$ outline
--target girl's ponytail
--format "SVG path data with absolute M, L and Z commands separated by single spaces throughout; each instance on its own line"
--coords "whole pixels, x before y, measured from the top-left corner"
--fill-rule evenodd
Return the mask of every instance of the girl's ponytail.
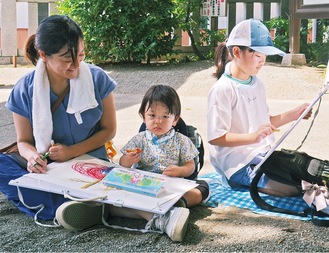
M 212 75 L 215 76 L 218 80 L 224 72 L 225 70 L 225 66 L 230 60 L 230 56 L 228 48 L 227 49 L 226 44 L 225 42 L 221 42 L 217 47 L 215 51 L 215 60 L 216 72 Z

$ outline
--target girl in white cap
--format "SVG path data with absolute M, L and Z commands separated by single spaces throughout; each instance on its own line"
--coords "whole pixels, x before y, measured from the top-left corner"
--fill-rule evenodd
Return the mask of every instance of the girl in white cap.
M 255 174 L 251 165 L 259 164 L 274 141 L 274 132 L 281 126 L 297 119 L 309 105 L 303 104 L 289 111 L 273 116 L 269 114 L 264 85 L 256 76 L 265 63 L 267 55 L 273 55 L 277 54 L 282 56 L 286 53 L 273 46 L 270 34 L 265 25 L 254 19 L 248 19 L 237 24 L 230 34 L 227 43 L 220 44 L 216 51 L 216 64 L 217 70 L 216 75 L 218 80 L 211 89 L 208 96 L 207 129 L 211 164 L 222 177 L 224 183 L 228 181 L 229 185 L 249 186 Z M 274 181 L 263 175 L 259 182 L 258 186 L 262 192 L 278 196 L 292 196 L 300 193 L 297 187 Z M 304 118 L 309 119 L 311 111 Z

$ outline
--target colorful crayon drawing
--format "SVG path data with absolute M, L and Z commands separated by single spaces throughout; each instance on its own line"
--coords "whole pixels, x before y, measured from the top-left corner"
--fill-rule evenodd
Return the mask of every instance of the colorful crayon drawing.
M 110 167 L 99 164 L 94 163 L 82 162 L 77 162 L 77 163 L 72 165 L 72 169 L 80 173 L 81 174 L 100 180 L 102 180 L 114 167 L 115 166 L 110 166 Z

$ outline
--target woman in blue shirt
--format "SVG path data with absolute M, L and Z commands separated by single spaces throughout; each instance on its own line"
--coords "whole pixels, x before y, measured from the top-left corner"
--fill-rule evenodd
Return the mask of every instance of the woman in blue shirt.
M 66 16 L 55 15 L 46 18 L 42 21 L 36 33 L 29 38 L 26 47 L 26 57 L 36 66 L 35 70 L 25 76 L 17 82 L 7 102 L 6 107 L 13 112 L 14 123 L 17 135 L 17 142 L 20 155 L 27 160 L 27 168 L 22 168 L 12 156 L 0 154 L 0 189 L 21 211 L 44 220 L 57 219 L 60 225 L 72 230 L 81 230 L 103 222 L 102 206 L 98 205 L 91 207 L 80 202 L 68 201 L 61 195 L 24 188 L 20 189 L 25 202 L 20 200 L 16 187 L 8 185 L 9 181 L 18 178 L 27 173 L 46 173 L 47 160 L 42 158 L 45 153 L 49 153 L 49 160 L 62 162 L 87 153 L 101 159 L 107 159 L 104 143 L 114 138 L 116 131 L 116 122 L 115 105 L 113 91 L 117 84 L 102 69 L 87 64 L 83 61 L 85 56 L 85 49 L 82 30 L 75 22 Z M 173 208 L 163 215 L 157 215 L 143 211 L 106 205 L 107 215 L 105 220 L 112 216 L 144 219 L 148 221 L 147 230 L 156 230 L 165 233 L 174 241 L 181 241 L 185 235 L 189 212 L 186 208 Z M 66 96 L 55 111 L 50 110 L 62 94 Z M 40 213 L 30 207 L 39 206 L 40 202 L 44 207 Z
M 27 173 L 45 173 L 47 164 L 50 160 L 62 162 L 86 153 L 102 159 L 107 159 L 104 143 L 109 140 L 113 139 L 116 133 L 116 112 L 113 91 L 118 84 L 99 67 L 87 64 L 83 61 L 85 57 L 85 47 L 81 28 L 71 19 L 66 16 L 55 15 L 49 17 L 42 21 L 36 33 L 29 37 L 26 46 L 26 58 L 36 65 L 35 69 L 20 79 L 14 87 L 5 106 L 12 112 L 17 136 L 17 142 L 20 155 L 27 160 L 27 168 L 21 168 L 11 156 L 2 156 L 0 166 L 0 190 L 22 211 L 32 216 L 36 213 L 22 204 L 18 197 L 16 187 L 9 186 L 8 182 Z M 52 219 L 57 207 L 66 200 L 62 196 L 38 191 L 21 188 L 25 202 L 29 207 L 43 203 L 46 207 L 38 216 L 42 219 Z M 55 111 L 51 113 L 51 109 L 63 92 L 67 92 L 63 100 Z M 49 161 L 41 157 L 49 151 Z

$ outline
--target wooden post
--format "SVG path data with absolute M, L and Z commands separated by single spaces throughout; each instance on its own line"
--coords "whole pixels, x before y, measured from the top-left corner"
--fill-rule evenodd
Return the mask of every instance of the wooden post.
M 229 19 L 228 20 L 228 34 L 230 34 L 230 33 L 236 24 L 236 3 L 234 2 L 227 1 L 228 9 L 229 9 L 228 14 Z
M 289 52 L 292 54 L 298 54 L 300 50 L 300 24 L 301 22 L 299 18 L 296 18 L 296 13 L 298 1 L 294 0 L 290 0 L 292 1 L 289 1 L 290 7 L 290 14 L 289 41 Z
M 247 2 L 246 5 L 246 19 L 249 19 L 254 17 L 254 4 L 253 2 L 249 3 L 251 2 Z
M 281 15 L 283 19 L 288 19 L 289 17 L 289 5 L 291 1 L 287 0 L 281 0 Z
M 13 61 L 12 59 L 13 63 L 13 67 L 16 68 L 17 66 L 17 57 L 15 54 L 13 57 Z
M 300 54 L 300 34 L 301 20 L 300 18 L 296 16 L 296 12 L 299 6 L 300 6 L 301 0 L 291 0 L 289 3 L 290 8 L 289 9 L 290 16 L 289 37 L 289 53 L 284 56 L 282 60 L 281 64 L 286 66 L 293 65 L 302 65 L 306 64 L 306 61 L 305 54 Z
M 211 31 L 218 32 L 218 17 L 211 17 Z M 211 47 L 212 47 L 216 48 L 217 46 L 217 41 L 213 40 L 211 42 Z

